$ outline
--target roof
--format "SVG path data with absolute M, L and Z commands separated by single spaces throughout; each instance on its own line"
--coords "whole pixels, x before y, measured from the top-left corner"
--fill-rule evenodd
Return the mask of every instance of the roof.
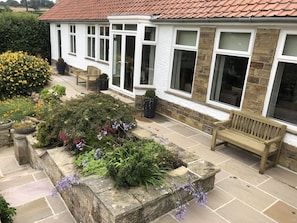
M 274 18 L 278 19 L 292 17 L 297 17 L 297 0 L 82 0 L 62 0 L 40 17 L 41 20 L 52 21 L 70 21 L 99 20 L 107 20 L 108 15 L 156 15 L 158 20 L 200 19 L 218 19 L 222 20 L 236 18 Z

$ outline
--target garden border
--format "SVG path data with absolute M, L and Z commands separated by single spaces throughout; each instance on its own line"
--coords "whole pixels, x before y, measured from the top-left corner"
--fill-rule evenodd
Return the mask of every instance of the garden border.
M 119 223 L 143 223 L 150 222 L 175 208 L 176 196 L 182 197 L 184 201 L 193 198 L 183 191 L 173 189 L 173 183 L 179 186 L 188 184 L 186 176 L 190 174 L 194 184 L 201 186 L 206 192 L 214 188 L 215 174 L 221 170 L 209 162 L 199 159 L 195 159 L 193 155 L 180 148 L 183 153 L 182 161 L 186 163 L 187 167 L 181 167 L 168 173 L 165 178 L 165 182 L 162 187 L 157 188 L 149 187 L 147 191 L 143 186 L 129 189 L 114 189 L 113 182 L 110 178 L 94 176 L 85 177 L 80 179 L 80 184 L 72 187 L 71 190 L 67 190 L 61 193 L 62 198 L 75 218 L 78 222 Z M 36 148 L 32 146 L 37 140 L 31 135 L 26 136 L 28 143 L 27 153 L 32 167 L 44 170 L 52 182 L 56 182 L 69 175 L 75 170 L 73 162 L 74 158 L 69 152 L 61 147 L 52 149 Z M 132 131 L 135 137 L 158 140 L 157 137 L 147 130 L 138 127 Z M 176 150 L 177 146 L 169 144 L 165 146 L 170 150 Z

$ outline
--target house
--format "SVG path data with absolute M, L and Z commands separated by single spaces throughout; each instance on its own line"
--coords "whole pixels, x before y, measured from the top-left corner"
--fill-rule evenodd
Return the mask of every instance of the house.
M 85 69 L 89 65 L 96 66 L 109 75 L 111 89 L 134 99 L 138 107 L 142 96 L 147 88 L 155 88 L 159 99 L 158 112 L 205 131 L 211 131 L 212 121 L 227 119 L 230 109 L 248 110 L 276 120 L 287 125 L 287 130 L 280 159 L 280 164 L 297 172 L 297 32 L 296 28 L 297 18 L 297 2 L 292 0 L 160 0 L 62 0 L 40 17 L 40 20 L 50 23 L 51 54 L 54 61 L 62 56 L 71 69 Z

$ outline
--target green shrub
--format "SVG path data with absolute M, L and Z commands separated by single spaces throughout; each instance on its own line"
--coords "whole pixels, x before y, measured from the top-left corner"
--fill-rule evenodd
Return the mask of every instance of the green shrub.
M 160 185 L 163 179 L 163 172 L 158 166 L 158 155 L 160 151 L 166 149 L 160 144 L 156 143 L 152 141 L 145 141 L 142 140 L 138 141 L 128 141 L 121 146 L 117 148 L 113 151 L 106 154 L 107 170 L 109 175 L 114 179 L 116 187 L 126 187 L 144 185 L 147 187 L 150 183 L 154 186 Z
M 34 102 L 31 99 L 23 97 L 17 97 L 15 98 L 9 99 L 2 101 L 0 101 L 0 118 L 9 119 L 15 121 L 20 121 L 26 117 L 24 116 L 31 116 L 35 114 Z
M 86 134 L 95 127 L 101 129 L 105 125 L 107 121 L 114 119 L 124 121 L 122 122 L 130 123 L 134 121 L 134 111 L 132 107 L 108 95 L 102 94 L 88 94 L 86 96 L 69 100 L 61 104 L 54 105 L 50 110 L 45 122 L 38 126 L 37 138 L 39 143 L 35 146 L 45 146 L 62 144 L 60 139 L 59 141 L 59 133 L 63 132 L 67 133 L 82 132 Z
M 50 50 L 49 39 L 49 24 L 39 21 L 38 16 L 31 13 L 12 13 L 6 12 L 4 13 L 0 13 L 0 53 L 3 53 L 9 50 L 12 51 L 21 51 L 28 52 L 28 54 L 38 56 L 36 55 L 40 55 L 44 58 L 51 59 L 49 54 Z
M 10 204 L 6 201 L 2 195 L 0 195 L 0 222 L 5 223 L 11 223 L 13 222 L 13 218 L 12 218 L 16 213 L 16 209 L 12 207 L 10 207 Z
M 34 57 L 36 56 L 31 56 L 26 53 L 20 52 L 7 52 L 0 55 L 0 96 L 2 99 L 11 98 L 14 96 L 24 96 L 29 95 L 33 92 L 38 92 L 48 83 L 51 74 L 51 70 L 48 62 L 40 58 Z

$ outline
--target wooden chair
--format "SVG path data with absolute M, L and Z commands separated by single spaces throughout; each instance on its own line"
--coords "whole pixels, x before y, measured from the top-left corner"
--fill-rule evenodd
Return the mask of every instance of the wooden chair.
M 78 86 L 78 83 L 86 83 L 86 89 L 89 90 L 89 85 L 91 81 L 96 81 L 96 79 L 100 76 L 101 72 L 102 71 L 98 68 L 93 66 L 88 66 L 86 71 L 77 71 L 76 74 L 76 83 Z M 79 79 L 81 79 L 84 81 L 79 81 Z

